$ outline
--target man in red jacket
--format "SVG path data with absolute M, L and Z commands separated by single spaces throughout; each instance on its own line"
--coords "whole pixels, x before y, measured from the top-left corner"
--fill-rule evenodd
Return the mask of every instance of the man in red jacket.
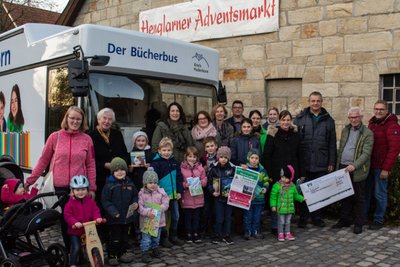
M 368 227 L 372 230 L 377 230 L 383 227 L 384 217 L 387 205 L 387 180 L 389 173 L 396 162 L 400 151 L 400 125 L 399 127 L 397 116 L 388 112 L 387 102 L 383 100 L 378 100 L 374 105 L 374 116 L 370 119 L 368 128 L 371 129 L 374 135 L 374 142 L 371 160 L 371 166 L 370 173 L 366 185 L 366 213 L 368 214 L 372 192 L 374 192 L 374 197 L 376 201 L 376 207 L 374 215 L 374 223 Z

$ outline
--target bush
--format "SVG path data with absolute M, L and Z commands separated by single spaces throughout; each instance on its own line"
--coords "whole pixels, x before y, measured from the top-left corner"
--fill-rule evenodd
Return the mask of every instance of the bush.
M 388 206 L 386 214 L 386 219 L 391 223 L 400 224 L 400 169 L 400 159 L 398 159 L 397 163 L 396 163 L 391 172 L 388 179 Z

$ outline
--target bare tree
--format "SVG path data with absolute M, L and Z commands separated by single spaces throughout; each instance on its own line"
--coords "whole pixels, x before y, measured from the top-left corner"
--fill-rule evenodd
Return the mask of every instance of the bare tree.
M 0 0 L 0 33 L 6 31 L 22 24 L 24 16 L 24 9 L 19 6 L 26 6 L 53 11 L 56 11 L 58 7 L 56 0 Z

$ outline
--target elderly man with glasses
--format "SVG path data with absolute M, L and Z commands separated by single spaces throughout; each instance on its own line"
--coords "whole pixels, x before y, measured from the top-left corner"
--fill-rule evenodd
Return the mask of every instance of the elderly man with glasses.
M 396 162 L 400 151 L 400 125 L 399 127 L 397 116 L 389 112 L 387 103 L 383 100 L 378 100 L 374 105 L 374 116 L 370 119 L 368 127 L 373 132 L 375 140 L 372 153 L 371 166 L 371 170 L 366 185 L 366 206 L 365 211 L 367 216 L 369 211 L 372 192 L 374 195 L 376 205 L 373 224 L 368 227 L 372 230 L 377 230 L 383 227 L 385 213 L 387 205 L 387 181 L 389 173 Z
M 348 197 L 342 200 L 341 203 L 340 220 L 332 227 L 336 229 L 349 226 L 354 222 L 354 232 L 356 235 L 362 233 L 362 226 L 365 220 L 364 206 L 365 196 L 364 198 L 365 184 L 369 171 L 373 142 L 373 133 L 366 126 L 362 124 L 362 120 L 363 116 L 362 111 L 359 107 L 352 107 L 348 112 L 348 118 L 350 123 L 344 127 L 342 131 L 338 153 L 337 168 L 342 169 L 344 168 L 346 172 L 349 172 L 354 190 L 354 195 Z M 353 220 L 353 213 L 354 215 L 354 221 Z

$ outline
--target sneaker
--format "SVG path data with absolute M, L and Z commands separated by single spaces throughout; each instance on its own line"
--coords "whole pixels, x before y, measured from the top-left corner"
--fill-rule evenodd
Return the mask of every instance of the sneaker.
M 191 234 L 187 234 L 186 243 L 193 243 L 193 239 Z
M 110 257 L 108 261 L 108 265 L 111 266 L 119 266 L 119 262 L 117 257 Z
M 383 227 L 383 223 L 381 223 L 374 221 L 373 224 L 369 225 L 368 229 L 373 230 L 378 230 L 382 228 Z
M 141 259 L 143 263 L 150 263 L 152 260 L 150 256 L 148 251 L 143 251 L 142 254 Z
M 361 234 L 362 232 L 362 225 L 354 225 L 354 231 L 353 229 L 354 234 Z
M 322 227 L 321 228 L 326 226 L 325 222 L 321 219 L 319 219 L 314 221 L 313 220 L 313 225 L 318 227 Z
M 229 237 L 231 236 L 226 236 L 221 240 L 224 242 L 229 245 L 230 245 L 234 244 L 233 240 Z
M 219 244 L 221 242 L 221 238 L 217 236 L 216 236 L 212 239 L 212 243 L 215 244 Z
M 282 241 L 281 242 L 285 240 L 284 235 L 283 233 L 279 233 L 278 236 L 278 241 Z
M 160 258 L 162 257 L 162 253 L 160 249 L 159 248 L 155 248 L 153 249 L 152 250 L 152 256 L 156 258 Z
M 331 227 L 334 229 L 338 229 L 346 227 L 349 227 L 351 224 L 343 220 L 339 220 L 336 224 Z
M 286 232 L 285 238 L 286 240 L 290 240 L 291 241 L 295 240 L 295 238 L 289 231 L 287 234 Z
M 125 263 L 129 263 L 133 261 L 134 257 L 134 255 L 130 252 L 125 252 L 124 254 L 120 256 L 119 261 L 120 262 Z
M 199 236 L 196 232 L 193 237 L 194 244 L 195 243 L 201 243 L 202 241 L 200 237 L 200 234 Z

